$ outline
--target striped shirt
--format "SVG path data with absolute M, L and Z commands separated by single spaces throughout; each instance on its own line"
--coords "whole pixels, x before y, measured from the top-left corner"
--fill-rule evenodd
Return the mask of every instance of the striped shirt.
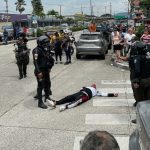
M 144 43 L 149 44 L 150 44 L 150 34 L 146 35 L 147 34 L 143 34 L 141 38 Z

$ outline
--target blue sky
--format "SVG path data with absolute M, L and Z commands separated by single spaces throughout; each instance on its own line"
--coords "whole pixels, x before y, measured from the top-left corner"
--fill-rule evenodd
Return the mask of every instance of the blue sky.
M 68 15 L 77 13 L 81 13 L 81 6 L 82 8 L 83 13 L 88 14 L 90 14 L 90 0 L 41 0 L 44 8 L 45 13 L 47 13 L 48 10 L 52 10 L 53 9 L 59 12 L 60 12 L 60 6 L 61 4 L 62 15 Z M 125 12 L 128 10 L 127 5 L 127 0 L 91 0 L 93 6 L 94 14 L 99 16 L 105 13 L 110 13 L 110 2 L 112 6 L 112 14 L 120 12 Z M 9 13 L 17 13 L 14 4 L 17 0 L 8 0 L 8 7 L 10 11 Z M 25 7 L 25 11 L 22 13 L 32 13 L 32 11 L 31 0 L 25 0 L 25 1 L 27 5 Z M 6 6 L 4 0 L 1 0 L 1 4 L 0 11 L 1 12 L 5 10 L 6 10 Z

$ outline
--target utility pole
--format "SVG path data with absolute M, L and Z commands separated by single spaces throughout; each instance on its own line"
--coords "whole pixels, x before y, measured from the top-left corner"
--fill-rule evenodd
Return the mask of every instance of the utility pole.
M 63 5 L 59 5 L 60 7 L 60 12 L 59 13 L 60 17 L 62 16 L 62 11 L 61 6 Z M 60 26 L 62 22 L 62 19 L 60 18 Z
M 8 26 L 8 0 L 4 0 L 5 3 L 6 1 L 6 10 L 7 18 L 6 16 L 7 22 L 6 23 Z
M 105 7 L 105 15 L 106 13 L 106 5 Z
M 83 14 L 83 8 L 81 3 L 81 14 Z
M 91 0 L 90 1 L 90 11 L 92 17 L 92 4 Z
M 110 1 L 110 16 L 112 13 L 112 6 Z
M 81 11 L 82 23 L 84 25 L 83 12 L 83 8 L 81 3 Z
M 61 8 L 62 5 L 58 5 L 60 6 L 60 17 L 62 13 Z

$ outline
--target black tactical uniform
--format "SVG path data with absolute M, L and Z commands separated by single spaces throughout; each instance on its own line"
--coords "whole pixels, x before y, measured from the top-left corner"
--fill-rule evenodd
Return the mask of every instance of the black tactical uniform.
M 51 55 L 50 51 L 48 50 L 49 40 L 46 36 L 42 36 L 38 38 L 37 42 L 38 46 L 33 50 L 33 58 L 35 67 L 35 71 L 34 72 L 37 79 L 38 84 L 37 91 L 38 98 L 39 102 L 38 103 L 38 107 L 40 107 L 45 109 L 48 107 L 43 103 L 42 98 L 42 91 L 44 88 L 45 96 L 45 101 L 46 99 L 50 99 L 49 97 L 51 84 L 50 79 L 50 71 L 52 67 L 54 64 L 54 60 Z
M 142 42 L 135 42 L 135 43 L 132 47 L 130 54 L 131 55 L 129 61 L 129 65 L 131 74 L 130 75 L 132 86 L 133 91 L 135 100 L 136 100 L 136 103 L 142 101 L 146 100 L 150 100 L 150 49 Z
M 27 47 L 27 43 L 28 41 L 24 34 L 22 34 L 24 33 L 20 34 L 19 40 L 16 42 L 18 48 L 15 50 L 16 58 L 19 71 L 19 79 L 22 79 L 24 75 L 25 78 L 27 75 L 27 66 L 29 62 L 29 55 L 30 51 Z

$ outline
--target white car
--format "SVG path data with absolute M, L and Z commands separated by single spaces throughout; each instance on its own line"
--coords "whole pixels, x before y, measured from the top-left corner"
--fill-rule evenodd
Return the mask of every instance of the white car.
M 63 29 L 64 34 L 65 33 L 69 33 L 67 34 L 72 35 L 72 31 L 70 29 L 66 28 L 67 29 Z

